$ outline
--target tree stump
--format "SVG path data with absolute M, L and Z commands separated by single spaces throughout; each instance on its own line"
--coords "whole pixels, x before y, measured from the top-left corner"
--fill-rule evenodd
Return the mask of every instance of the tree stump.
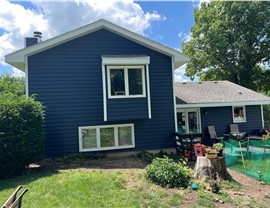
M 194 175 L 196 179 L 205 179 L 203 178 L 215 179 L 232 180 L 232 178 L 230 174 L 228 172 L 226 168 L 225 161 L 225 157 L 218 157 L 213 159 L 209 159 L 205 157 L 200 157 L 200 155 L 197 159 L 194 170 Z

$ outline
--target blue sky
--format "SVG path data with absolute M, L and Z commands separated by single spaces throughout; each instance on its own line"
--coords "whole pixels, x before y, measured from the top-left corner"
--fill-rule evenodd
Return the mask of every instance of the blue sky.
M 43 33 L 43 40 L 47 39 L 92 22 L 98 19 L 103 18 L 113 22 L 117 24 L 177 50 L 181 50 L 181 41 L 189 41 L 191 28 L 194 23 L 193 12 L 194 8 L 198 6 L 199 1 L 129 1 L 84 0 L 78 3 L 74 0 L 37 1 L 14 1 L 0 0 L 0 73 L 10 73 L 19 76 L 23 76 L 23 73 L 9 66 L 4 63 L 4 55 L 19 49 L 23 47 L 24 37 L 28 36 L 32 36 L 33 31 L 38 30 Z M 189 80 L 184 75 L 184 66 L 175 72 L 177 81 Z

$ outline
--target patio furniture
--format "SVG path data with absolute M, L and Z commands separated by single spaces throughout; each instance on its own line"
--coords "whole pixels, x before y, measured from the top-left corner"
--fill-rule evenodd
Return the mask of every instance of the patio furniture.
M 185 152 L 188 151 L 190 152 L 190 158 L 188 159 L 192 160 L 192 157 L 195 156 L 194 148 L 194 144 L 199 143 L 201 143 L 202 135 L 202 133 L 190 133 L 180 134 L 177 132 L 173 132 L 172 134 L 176 147 L 177 154 L 182 154 L 180 155 L 185 156 Z
M 208 130 L 211 140 L 212 138 L 213 143 L 222 142 L 224 138 L 225 137 L 218 137 L 215 129 L 215 126 L 211 125 L 213 126 L 208 126 Z
M 231 124 L 229 125 L 230 127 L 230 132 L 239 132 L 238 124 Z
M 230 124 L 230 137 L 233 139 L 240 141 L 246 141 L 248 138 L 248 134 L 247 136 L 246 132 L 240 132 L 238 126 L 238 124 Z
M 3 208 L 21 208 L 22 206 L 22 201 L 24 194 L 29 190 L 27 189 L 26 189 L 22 192 L 21 193 L 18 197 L 17 199 L 17 195 L 19 191 L 22 187 L 23 186 L 19 186 L 13 193 L 9 198 L 4 204 L 2 207 Z
M 9 207 L 15 202 L 17 195 L 17 194 L 22 187 L 23 186 L 19 186 L 12 194 L 4 204 L 2 207 L 2 208 Z
M 22 206 L 22 200 L 24 195 L 28 190 L 29 189 L 25 189 L 16 200 L 10 207 L 11 208 L 21 208 Z

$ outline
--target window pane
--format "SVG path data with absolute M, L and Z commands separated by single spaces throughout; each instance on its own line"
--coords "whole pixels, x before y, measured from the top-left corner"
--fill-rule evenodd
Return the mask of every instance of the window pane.
M 242 107 L 234 107 L 234 120 L 237 121 L 244 121 L 244 108 Z
M 128 69 L 128 73 L 129 89 L 129 95 L 141 95 L 143 94 L 142 81 L 142 70 L 140 69 Z
M 118 140 L 119 146 L 132 145 L 132 133 L 131 126 L 126 126 L 128 127 L 118 127 Z
M 179 133 L 186 133 L 186 125 L 185 112 L 177 112 L 177 116 L 178 130 Z
M 88 148 L 95 148 L 97 147 L 96 136 L 96 129 L 81 129 L 82 139 L 82 147 L 83 149 Z
M 188 117 L 189 129 L 189 133 L 198 133 L 198 129 L 196 128 L 198 128 L 197 117 L 197 113 L 195 112 L 188 112 Z
M 100 146 L 103 147 L 108 147 L 115 146 L 114 139 L 114 128 L 112 127 L 110 128 L 100 128 Z
M 125 88 L 124 73 L 124 69 L 110 69 L 110 73 L 111 89 L 111 95 L 119 95 L 117 96 L 125 95 Z

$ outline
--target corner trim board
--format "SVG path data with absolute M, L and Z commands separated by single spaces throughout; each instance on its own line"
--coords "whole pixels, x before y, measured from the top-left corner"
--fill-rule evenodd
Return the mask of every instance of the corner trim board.
M 28 56 L 26 56 L 25 59 L 25 79 L 26 77 L 25 85 L 26 89 L 25 87 L 26 94 L 26 97 L 29 97 L 29 82 L 28 77 L 29 79 L 28 72 Z
M 106 98 L 107 100 L 106 95 L 106 77 L 105 66 L 102 62 L 102 72 L 103 88 L 103 109 L 104 113 L 103 111 L 104 117 L 104 121 L 107 121 L 107 102 Z
M 147 63 L 146 68 L 146 72 L 147 86 L 148 106 L 148 118 L 150 119 L 152 118 L 151 109 L 151 102 L 150 89 L 150 85 L 149 70 L 149 66 Z
M 264 120 L 263 107 L 263 105 L 261 105 L 261 115 L 262 123 L 262 127 L 263 129 L 265 125 Z

